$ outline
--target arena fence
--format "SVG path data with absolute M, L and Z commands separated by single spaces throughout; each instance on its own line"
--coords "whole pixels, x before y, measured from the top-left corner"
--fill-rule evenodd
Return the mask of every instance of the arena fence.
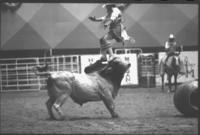
M 44 65 L 46 62 L 49 66 L 51 71 L 68 71 L 80 73 L 79 62 L 79 56 L 77 55 L 71 55 L 69 56 L 56 56 L 39 58 L 35 57 L 29 58 L 18 58 L 0 59 L 0 88 L 1 92 L 6 91 L 20 91 L 35 90 L 39 90 L 44 88 L 45 87 L 45 83 L 46 77 L 44 76 L 36 76 L 33 70 L 34 67 L 40 65 Z
M 77 73 L 81 73 L 81 67 L 83 68 L 80 61 L 80 55 L 61 55 L 63 56 L 42 57 L 20 58 L 18 58 L 0 59 L 0 91 L 2 92 L 13 91 L 25 91 L 38 90 L 45 89 L 46 78 L 47 77 L 43 75 L 41 76 L 36 76 L 33 69 L 36 66 L 43 66 L 46 62 L 49 66 L 49 70 L 52 71 L 69 71 Z M 127 54 L 135 53 L 137 54 L 138 64 L 138 74 L 139 84 L 140 86 L 151 87 L 155 87 L 155 80 L 156 78 L 159 74 L 158 63 L 158 59 L 154 56 L 156 55 L 144 55 L 141 49 L 140 48 L 128 49 L 124 48 L 122 49 L 115 49 L 115 54 L 122 54 L 126 55 Z
M 143 53 L 142 49 L 141 48 L 137 48 L 129 49 L 123 48 L 125 49 L 115 49 L 115 54 L 124 54 L 137 53 L 139 55 Z

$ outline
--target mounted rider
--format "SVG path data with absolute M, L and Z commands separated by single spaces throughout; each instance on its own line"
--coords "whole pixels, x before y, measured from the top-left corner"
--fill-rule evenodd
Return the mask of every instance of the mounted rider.
M 179 57 L 177 57 L 180 64 L 180 73 L 183 74 L 185 73 L 184 70 L 183 62 L 180 60 L 179 56 L 181 52 L 182 50 L 182 46 L 178 46 L 176 42 L 175 36 L 172 34 L 170 34 L 168 38 L 168 41 L 165 42 L 165 47 L 166 57 L 164 61 L 165 66 L 166 64 L 166 63 L 168 60 L 170 56 L 177 56 Z
M 179 52 L 177 54 L 176 50 L 177 52 L 177 44 L 175 38 L 176 37 L 172 34 L 170 34 L 168 39 L 169 40 L 165 42 L 165 51 L 167 56 L 165 60 L 165 64 L 166 63 L 169 57 L 174 55 L 178 56 L 179 55 L 181 50 L 179 48 Z

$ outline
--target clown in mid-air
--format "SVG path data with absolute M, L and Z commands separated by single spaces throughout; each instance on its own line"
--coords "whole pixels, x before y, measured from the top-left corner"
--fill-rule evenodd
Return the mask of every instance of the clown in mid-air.
M 108 60 L 107 59 L 106 55 L 108 52 L 109 56 L 109 59 L 112 59 L 114 56 L 112 48 L 112 40 L 114 40 L 123 44 L 124 46 L 125 42 L 126 41 L 130 41 L 131 43 L 135 43 L 135 41 L 132 37 L 128 35 L 123 24 L 122 13 L 123 10 L 128 7 L 129 4 L 116 4 L 111 3 L 107 4 L 103 4 L 103 6 L 102 7 L 106 9 L 107 13 L 105 16 L 100 17 L 96 18 L 95 16 L 91 16 L 88 18 L 92 21 L 98 22 L 102 22 L 105 29 L 108 28 L 108 32 L 102 37 L 101 37 L 99 41 L 100 43 L 100 51 L 102 56 L 101 57 L 99 61 L 103 62 Z

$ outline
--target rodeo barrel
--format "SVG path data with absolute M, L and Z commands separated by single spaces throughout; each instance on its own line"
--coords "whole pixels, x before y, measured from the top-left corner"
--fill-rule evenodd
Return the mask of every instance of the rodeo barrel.
M 175 90 L 174 97 L 174 104 L 178 111 L 182 113 L 185 116 L 197 116 L 198 112 L 199 100 L 198 83 L 198 81 L 196 80 L 194 81 L 188 82 L 180 85 L 176 91 Z

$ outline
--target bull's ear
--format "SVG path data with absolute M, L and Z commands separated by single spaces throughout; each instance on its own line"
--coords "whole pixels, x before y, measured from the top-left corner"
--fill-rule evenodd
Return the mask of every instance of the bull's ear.
M 113 58 L 108 62 L 112 62 L 118 58 L 119 57 L 115 57 Z

